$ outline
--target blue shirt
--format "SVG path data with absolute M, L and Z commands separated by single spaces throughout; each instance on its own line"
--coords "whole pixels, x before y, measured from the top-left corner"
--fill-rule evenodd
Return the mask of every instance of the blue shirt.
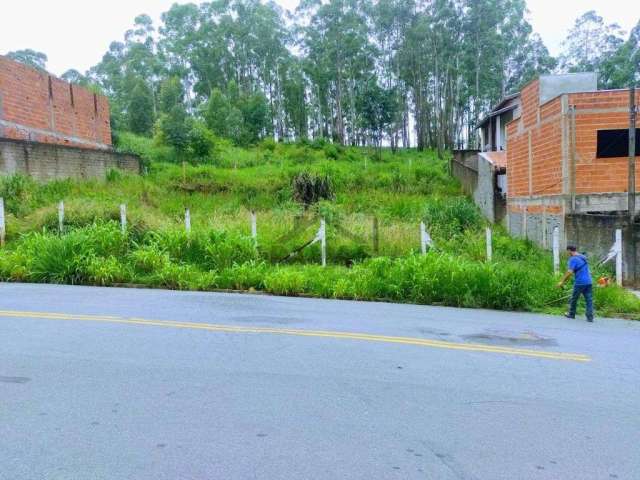
M 575 280 L 575 285 L 591 285 L 592 281 L 588 263 L 586 259 L 583 255 L 580 254 L 570 257 L 568 264 L 568 268 L 574 272 Z

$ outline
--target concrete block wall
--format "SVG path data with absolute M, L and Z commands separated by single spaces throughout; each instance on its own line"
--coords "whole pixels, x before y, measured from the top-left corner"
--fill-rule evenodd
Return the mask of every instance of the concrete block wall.
M 140 173 L 141 163 L 137 156 L 117 153 L 109 150 L 100 150 L 8 139 L 0 139 L 0 174 L 8 175 L 17 174 L 28 175 L 40 181 L 69 178 L 105 178 L 110 169 L 119 169 L 134 173 Z
M 496 213 L 495 208 L 496 196 L 494 180 L 494 166 L 482 155 L 478 155 L 478 174 L 477 187 L 473 193 L 474 202 L 481 210 L 486 218 L 492 223 L 496 223 Z
M 632 240 L 636 245 L 640 245 L 640 225 L 636 224 L 633 236 L 626 216 L 611 214 L 575 214 L 567 216 L 566 220 L 567 242 L 576 245 L 579 251 L 586 253 L 593 263 L 597 262 L 607 254 L 615 241 L 615 230 L 619 228 L 622 230 L 623 239 L 623 282 L 628 285 L 637 287 L 640 279 L 640 247 L 635 250 L 635 263 L 633 260 L 634 254 L 632 246 Z M 636 272 L 634 280 L 631 270 L 633 265 Z
M 460 181 L 464 193 L 468 195 L 473 195 L 477 188 L 478 182 L 478 172 L 476 168 L 472 168 L 468 163 L 462 163 L 455 159 L 451 159 L 450 166 L 451 174 Z M 475 163 L 477 164 L 477 159 Z
M 551 248 L 552 244 L 552 236 L 554 227 L 558 226 L 560 235 L 560 243 L 562 248 L 566 245 L 564 217 L 561 210 L 552 206 L 542 206 L 532 205 L 525 208 L 521 206 L 512 206 L 509 210 L 507 216 L 507 224 L 509 232 L 512 236 L 531 240 L 544 248 Z
M 47 73 L 0 56 L 0 138 L 7 138 L 97 149 L 109 149 L 111 145 L 111 134 L 109 116 L 109 104 L 106 97 L 94 93 L 85 88 L 70 84 Z

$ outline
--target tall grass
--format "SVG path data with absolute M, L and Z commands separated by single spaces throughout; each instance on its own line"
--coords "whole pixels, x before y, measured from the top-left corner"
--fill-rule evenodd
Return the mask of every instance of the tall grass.
M 305 294 L 333 298 L 364 299 L 514 310 L 559 311 L 564 293 L 556 289 L 550 254 L 525 241 L 510 238 L 499 226 L 494 229 L 494 257 L 491 263 L 485 261 L 484 220 L 472 202 L 460 194 L 459 184 L 447 175 L 446 163 L 431 152 L 404 152 L 394 155 L 385 150 L 381 158 L 365 149 L 337 147 L 322 141 L 287 145 L 266 142 L 248 151 L 220 143 L 213 165 L 183 165 L 172 150 L 158 146 L 151 140 L 127 134 L 119 136 L 119 149 L 140 154 L 149 160 L 146 175 L 139 176 L 113 171 L 105 181 L 58 181 L 42 185 L 22 176 L 0 177 L 0 192 L 7 206 L 8 247 L 0 251 L 0 280 L 105 285 L 131 283 L 180 289 L 252 289 L 287 295 Z M 305 208 L 294 200 L 293 179 L 300 175 L 330 179 L 336 197 Z M 623 290 L 615 287 L 596 289 L 596 303 L 600 314 L 640 316 L 640 301 Z M 314 237 L 322 216 L 327 222 L 329 267 L 321 269 L 319 245 L 306 248 L 290 259 L 289 254 Z M 436 245 L 426 256 L 419 255 L 419 222 L 424 220 Z M 59 235 L 56 203 L 66 200 L 65 233 Z M 118 225 L 120 203 L 127 203 L 128 229 L 123 236 Z M 250 237 L 250 211 L 258 212 L 258 245 Z M 191 210 L 193 230 L 187 235 L 183 223 L 185 207 Z M 375 251 L 373 232 L 375 218 L 379 235 Z M 607 273 L 598 267 L 595 274 Z

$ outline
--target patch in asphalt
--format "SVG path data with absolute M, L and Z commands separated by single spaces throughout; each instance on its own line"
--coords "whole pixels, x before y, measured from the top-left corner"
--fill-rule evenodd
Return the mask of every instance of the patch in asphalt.
M 543 336 L 531 331 L 519 332 L 514 332 L 491 330 L 486 330 L 485 332 L 475 334 L 461 335 L 460 338 L 470 342 L 491 345 L 515 345 L 558 346 L 557 341 L 553 338 Z
M 31 379 L 27 377 L 16 377 L 4 376 L 0 376 L 0 382 L 3 383 L 10 383 L 23 384 L 29 382 Z
M 420 328 L 418 329 L 419 333 L 426 335 L 435 335 L 441 337 L 446 337 L 452 335 L 448 332 L 434 329 L 426 328 Z
M 243 323 L 250 323 L 273 324 L 277 324 L 281 325 L 286 324 L 290 324 L 303 323 L 299 318 L 287 317 L 274 316 L 262 315 L 252 315 L 250 316 L 237 316 L 231 317 L 232 320 Z

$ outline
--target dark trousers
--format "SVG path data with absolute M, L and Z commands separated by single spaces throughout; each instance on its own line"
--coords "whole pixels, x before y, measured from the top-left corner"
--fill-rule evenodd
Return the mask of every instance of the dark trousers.
M 593 319 L 593 298 L 592 285 L 574 285 L 573 291 L 570 302 L 569 307 L 569 315 L 573 317 L 576 313 L 577 302 L 578 302 L 580 295 L 584 295 L 585 300 L 586 304 L 586 317 L 589 319 Z

